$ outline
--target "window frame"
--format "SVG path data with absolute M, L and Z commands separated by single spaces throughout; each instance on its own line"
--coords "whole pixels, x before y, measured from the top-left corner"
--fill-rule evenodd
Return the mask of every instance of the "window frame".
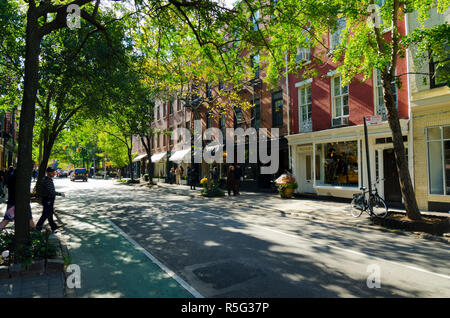
M 298 91 L 298 102 L 299 122 L 299 132 L 309 132 L 311 131 L 303 131 L 301 123 L 303 122 L 302 113 L 302 107 L 305 106 L 311 105 L 311 116 L 307 119 L 312 123 L 312 97 L 311 84 L 307 84 L 297 87 Z M 302 90 L 304 94 L 309 87 L 310 98 L 311 96 L 311 102 L 303 104 L 301 100 L 300 99 L 300 90 Z M 312 125 L 311 126 L 311 130 L 312 132 Z M 305 96 L 307 96 L 306 95 L 302 95 Z
M 284 123 L 284 115 L 283 117 L 284 107 L 283 90 L 279 90 L 277 91 L 272 93 L 272 126 L 275 128 L 279 128 L 283 127 Z M 275 112 L 275 104 L 277 101 L 281 101 L 281 112 Z M 280 98 L 275 98 L 273 97 L 279 94 L 280 94 Z M 281 122 L 278 122 L 278 118 L 279 120 L 281 117 Z M 274 114 L 278 113 L 277 114 L 277 115 Z
M 253 104 L 252 111 L 252 117 L 251 126 L 256 129 L 262 128 L 261 127 L 261 98 L 259 97 L 255 97 L 255 98 L 252 104 Z M 256 114 L 256 109 L 258 109 L 258 111 Z M 256 127 L 256 125 L 258 122 L 258 127 Z M 258 115 L 258 118 L 256 118 L 256 115 Z M 258 107 L 255 106 L 258 105 Z
M 379 92 L 378 90 L 380 87 L 383 92 L 383 88 L 381 78 L 381 71 L 377 69 L 374 69 L 372 79 L 373 79 L 374 93 L 374 114 L 377 115 L 383 115 L 379 113 L 378 114 L 379 106 L 378 102 L 379 100 Z M 394 78 L 394 80 L 391 83 L 394 93 L 396 108 L 398 112 L 398 88 Z M 383 105 L 385 109 L 386 118 L 382 117 L 382 121 L 387 121 L 387 110 L 384 104 L 384 95 L 383 98 Z M 378 84 L 378 75 L 380 77 L 380 81 Z M 394 74 L 397 74 L 396 70 Z
M 450 193 L 447 195 L 447 187 L 450 187 L 450 185 L 447 185 L 445 164 L 445 150 L 444 146 L 446 141 L 450 141 L 450 138 L 444 138 L 444 128 L 449 128 L 450 130 L 450 125 L 442 125 L 440 126 L 430 126 L 425 128 L 426 152 L 427 172 L 428 176 L 427 177 L 428 187 L 427 194 L 430 196 L 437 196 L 450 197 Z M 430 152 L 429 146 L 430 142 L 436 142 L 439 141 L 441 144 L 442 176 L 443 182 L 443 194 L 437 194 L 431 193 L 431 182 L 430 177 L 431 179 L 430 166 L 430 155 L 429 150 Z M 438 140 L 429 140 L 429 129 L 433 128 L 440 128 L 440 139 Z
M 342 94 L 343 86 L 339 85 L 340 93 L 338 96 L 335 96 L 335 80 L 336 78 L 340 78 L 340 84 L 342 83 L 342 77 L 341 75 L 337 75 L 330 78 L 331 82 L 331 103 L 332 111 L 331 126 L 334 127 L 344 126 L 342 119 L 345 118 L 349 118 L 350 114 L 349 99 L 350 94 L 349 93 L 349 84 L 345 85 L 347 86 L 347 92 L 346 94 Z M 336 110 L 335 99 L 337 99 L 338 98 L 342 99 L 341 100 L 341 115 L 338 117 L 336 117 Z M 345 96 L 347 96 L 348 115 L 344 115 L 344 105 L 343 101 Z M 333 121 L 339 118 L 341 118 L 341 124 L 339 125 L 335 125 L 334 126 Z
M 341 40 L 341 35 L 342 31 L 346 28 L 346 21 L 345 17 L 342 17 L 338 19 L 338 25 L 341 23 L 340 21 L 344 20 L 343 26 L 337 26 L 339 27 L 334 31 L 332 33 L 330 29 L 329 36 L 329 48 L 330 52 L 332 52 L 341 44 L 342 38 Z M 339 37 L 339 40 L 338 40 L 336 45 L 334 44 L 336 35 L 340 36 Z

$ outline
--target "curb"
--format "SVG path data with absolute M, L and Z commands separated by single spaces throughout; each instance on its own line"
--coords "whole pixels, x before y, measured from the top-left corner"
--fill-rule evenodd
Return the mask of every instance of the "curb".
M 372 225 L 359 224 L 355 224 L 350 222 L 336 220 L 332 220 L 320 217 L 314 216 L 310 214 L 298 212 L 287 212 L 279 209 L 273 208 L 267 208 L 259 206 L 244 203 L 234 202 L 230 202 L 231 204 L 243 207 L 254 209 L 264 210 L 272 212 L 279 212 L 289 216 L 295 217 L 299 217 L 303 219 L 307 219 L 320 221 L 337 224 L 353 227 L 379 231 L 389 233 L 419 238 L 432 241 L 436 241 L 441 242 L 446 244 L 450 244 L 450 236 L 444 235 L 444 237 L 438 236 L 420 232 L 412 232 L 400 230 L 395 230 Z M 196 198 L 204 198 L 199 194 L 190 194 L 183 193 L 183 190 L 179 191 L 156 185 L 155 188 L 163 189 L 167 191 L 178 195 L 182 195 Z M 213 198 L 205 198 L 211 200 Z M 217 200 L 214 197 L 213 200 Z

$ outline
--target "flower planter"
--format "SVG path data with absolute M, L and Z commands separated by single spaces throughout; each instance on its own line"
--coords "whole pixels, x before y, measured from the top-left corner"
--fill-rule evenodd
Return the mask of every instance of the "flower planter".
M 294 188 L 286 188 L 282 190 L 280 190 L 280 196 L 283 198 L 291 198 L 294 191 Z

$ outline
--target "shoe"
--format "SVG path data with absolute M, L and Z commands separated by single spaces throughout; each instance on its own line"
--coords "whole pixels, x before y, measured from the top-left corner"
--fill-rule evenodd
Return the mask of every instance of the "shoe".
M 52 229 L 52 233 L 57 233 L 57 232 L 60 227 L 58 225 L 56 228 Z

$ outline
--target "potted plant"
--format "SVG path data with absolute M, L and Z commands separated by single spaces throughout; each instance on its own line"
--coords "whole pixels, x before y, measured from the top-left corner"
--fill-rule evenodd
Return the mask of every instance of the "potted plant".
M 278 188 L 279 193 L 282 198 L 288 198 L 292 197 L 294 190 L 298 188 L 298 184 L 296 181 L 294 176 L 288 172 L 282 174 L 275 182 Z
M 298 188 L 298 186 L 297 182 L 293 182 L 295 183 L 291 183 L 280 185 L 278 185 L 278 189 L 281 197 L 284 198 L 291 198 L 294 191 L 294 190 Z

